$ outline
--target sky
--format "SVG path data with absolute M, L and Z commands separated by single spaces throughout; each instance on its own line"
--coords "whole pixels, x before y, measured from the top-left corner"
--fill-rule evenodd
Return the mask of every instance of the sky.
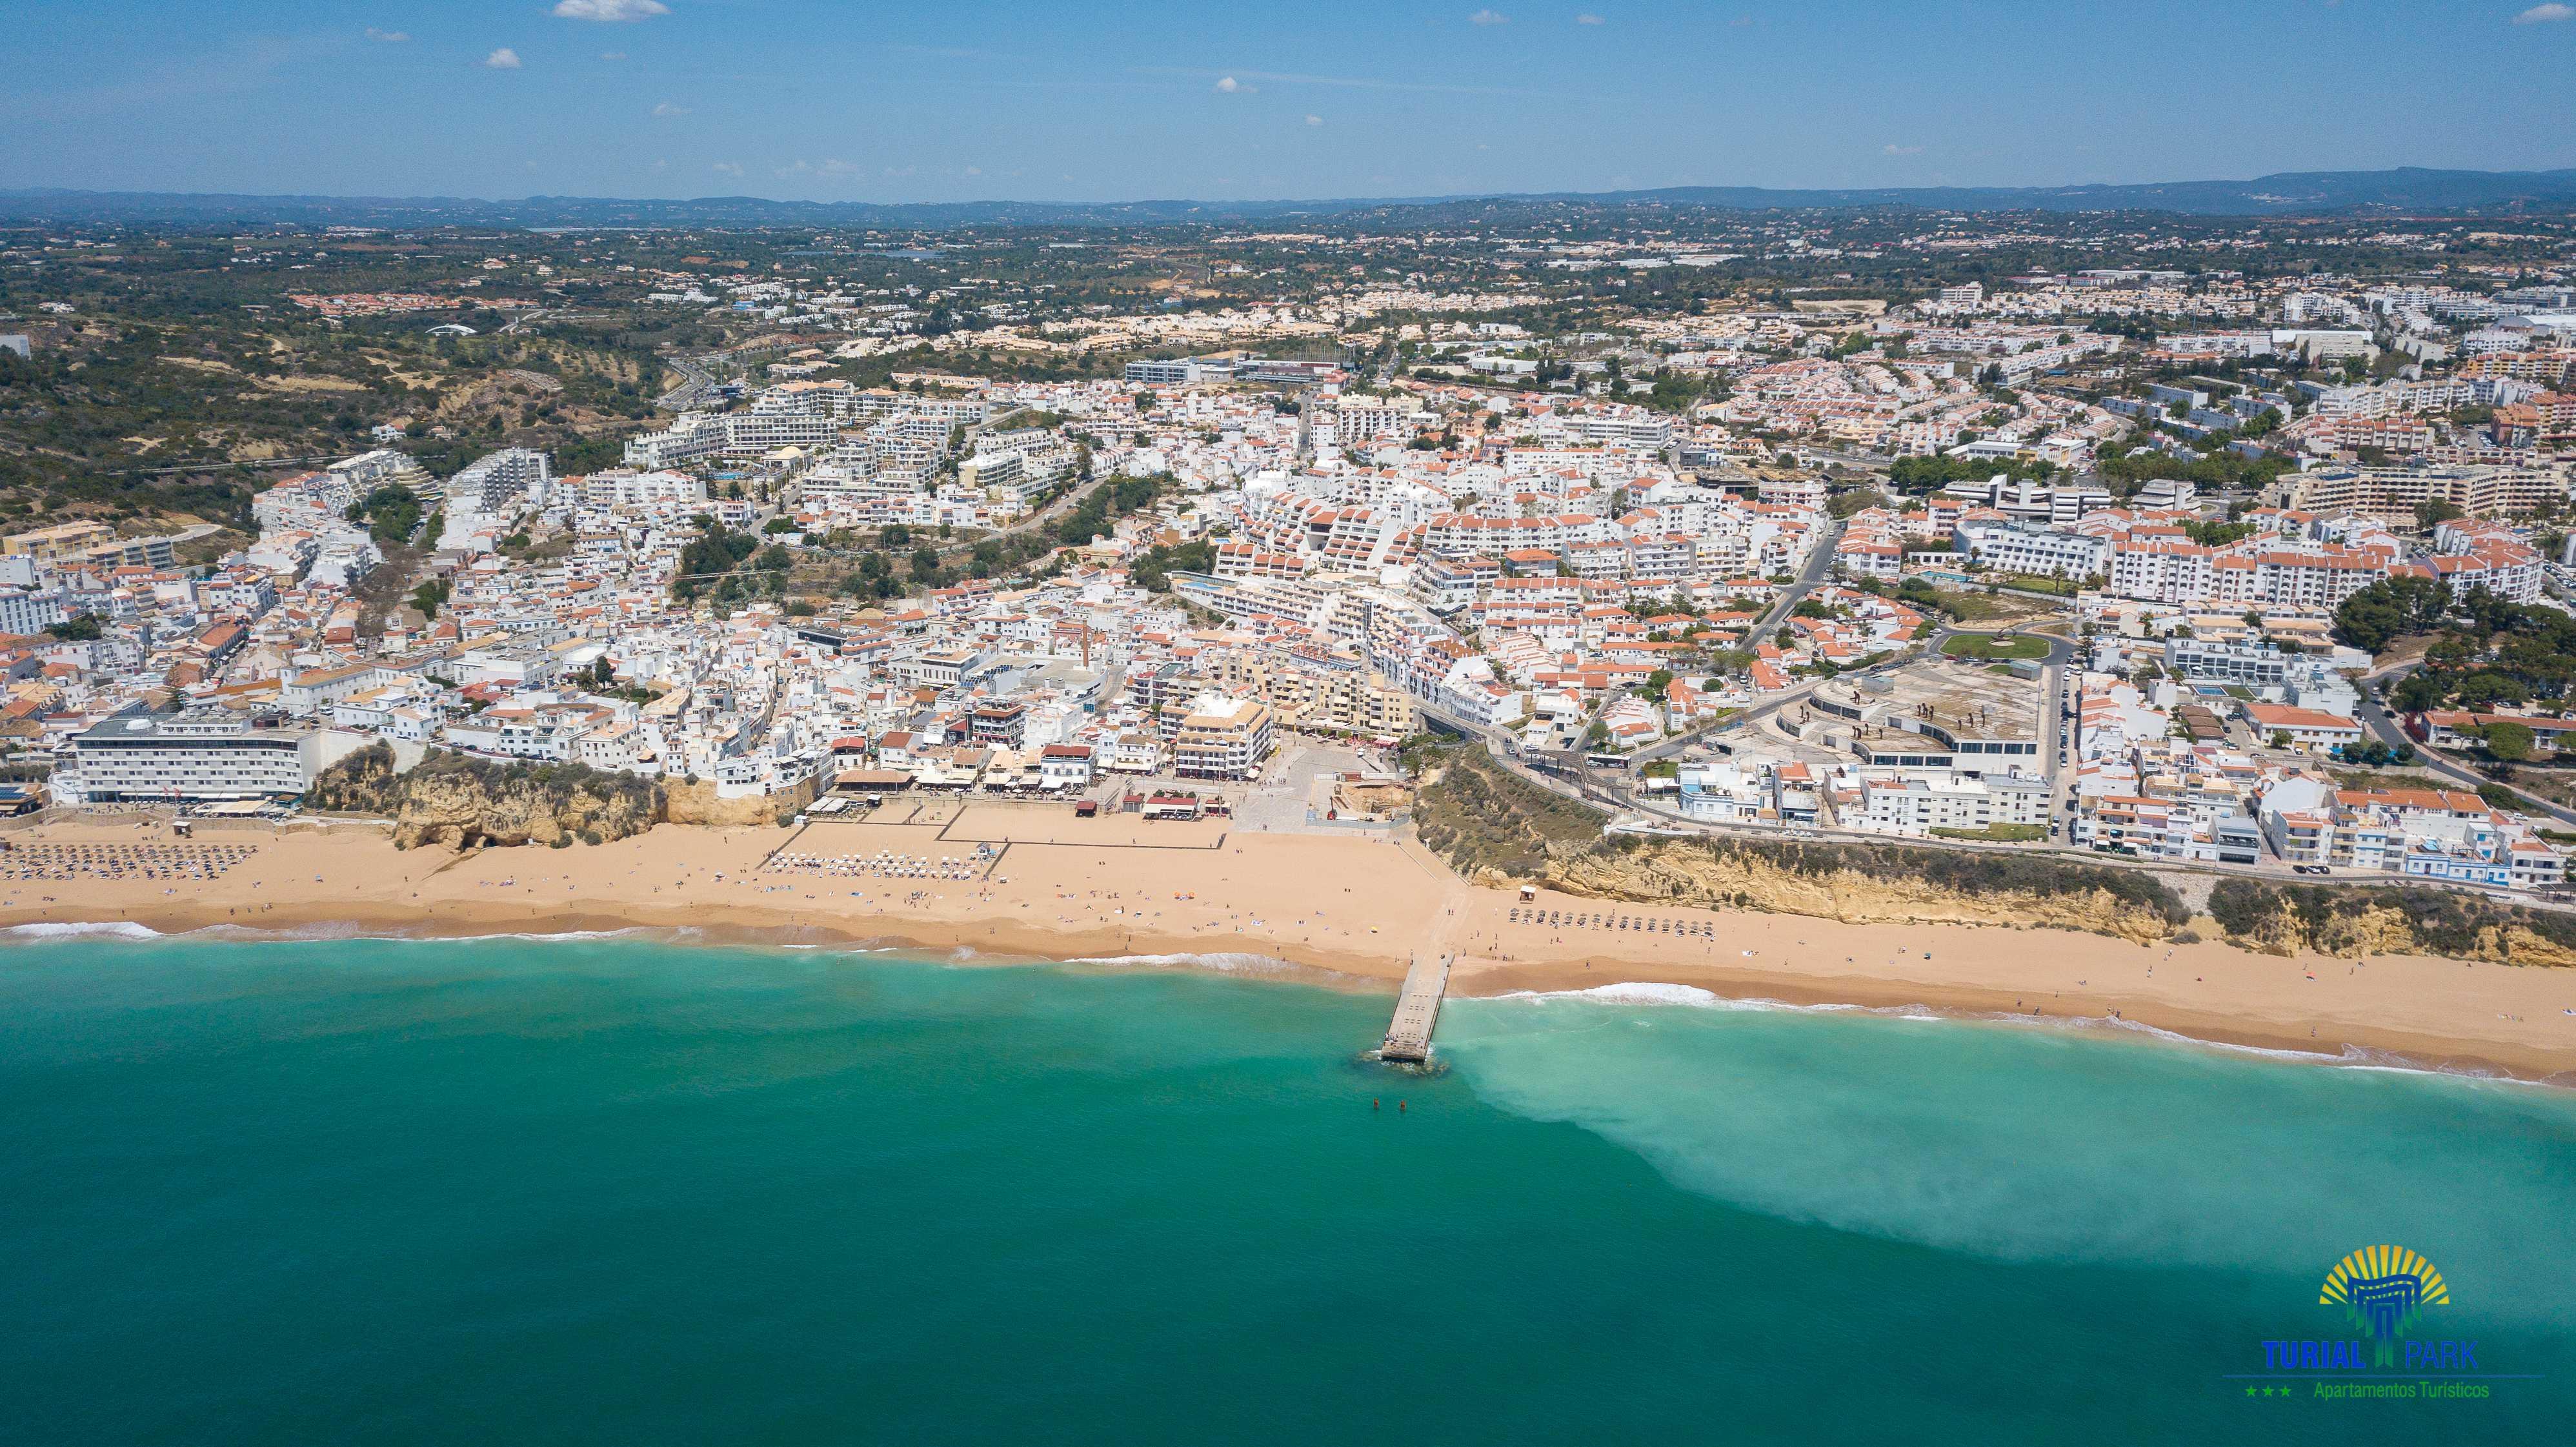
M 1074 3 L 972 0 L 10 0 L 0 32 L 0 187 L 507 198 L 531 195 L 904 201 L 1350 198 L 1703 185 L 1818 186 L 2023 185 L 2241 178 L 2278 171 L 2436 167 L 2525 170 L 2576 166 L 2576 7 L 2523 0 L 2142 0 L 2102 5 L 2015 0 L 1708 0 L 1704 3 L 1360 0 Z

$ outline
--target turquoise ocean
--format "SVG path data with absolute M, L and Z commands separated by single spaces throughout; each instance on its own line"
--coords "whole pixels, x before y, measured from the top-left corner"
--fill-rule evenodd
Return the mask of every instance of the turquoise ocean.
M 732 949 L 623 938 L 471 941 L 23 940 L 0 950 L 0 1434 L 17 1443 L 1531 1443 L 2556 1443 L 2576 1420 L 2576 1094 L 2531 1085 L 2311 1063 L 2064 1028 L 1722 1006 L 1680 991 L 1453 1002 L 1442 1023 L 1443 1074 L 1403 1076 L 1358 1058 L 1385 1025 L 1386 997 L 1140 965 L 985 968 L 822 950 Z M 2250 1396 L 2265 1340 L 2351 1336 L 2317 1289 L 2345 1252 L 2386 1241 L 2423 1252 L 2449 1283 L 2414 1334 L 2475 1341 L 2484 1399 L 2322 1401 L 2307 1386 Z

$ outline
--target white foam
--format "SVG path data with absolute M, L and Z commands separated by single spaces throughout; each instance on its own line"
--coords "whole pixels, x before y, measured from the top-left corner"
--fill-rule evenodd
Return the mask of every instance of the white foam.
M 1728 1011 L 1866 1015 L 1917 1023 L 2000 1024 L 2060 1031 L 2117 1031 L 2165 1044 L 2291 1063 L 2407 1074 L 2424 1074 L 2560 1088 L 2549 1081 L 2524 1081 L 2488 1067 L 2428 1063 L 2398 1054 L 2347 1043 L 2335 1051 L 2256 1046 L 2189 1035 L 2118 1016 L 2032 1015 L 2019 1012 L 1945 1012 L 1920 1004 L 1878 1007 L 1833 1003 L 1799 1004 L 1762 997 L 1727 997 L 1696 987 L 1668 983 L 1626 982 L 1567 991 L 1510 991 L 1490 998 L 1536 1004 L 1562 1002 L 1679 1007 Z
M 544 932 L 527 932 L 475 937 L 536 941 L 593 941 L 638 938 L 650 940 L 678 939 L 679 930 L 654 927 L 623 927 L 607 930 Z
M 1666 1006 L 1731 1011 L 1774 1011 L 1796 1013 L 1880 1013 L 1868 1007 L 1843 1004 L 1798 1004 L 1762 997 L 1726 997 L 1699 987 L 1657 982 L 1622 982 L 1568 991 L 1512 991 L 1491 998 L 1542 1004 L 1556 1002 Z M 1884 1012 L 1911 1018 L 1924 1017 L 1923 1006 L 1902 1006 Z
M 1701 988 L 1669 983 L 1626 982 L 1609 984 L 1572 991 L 1545 992 L 1525 991 L 1510 992 L 1497 998 L 1547 1003 L 1553 1001 L 1583 1001 L 1603 1003 L 1664 1005 L 1722 1009 L 1728 1003 L 1712 992 Z
M 1441 1050 L 1480 1097 L 1522 1117 L 1581 1126 L 1642 1155 L 1682 1187 L 1780 1218 L 2006 1260 L 2086 1260 L 2269 1269 L 2313 1251 L 2318 1230 L 2339 1239 L 2387 1217 L 2433 1220 L 2448 1210 L 2452 1158 L 2477 1171 L 2498 1210 L 2534 1221 L 2541 1249 L 2512 1248 L 2530 1261 L 2564 1262 L 2548 1248 L 2568 1238 L 2562 1192 L 2519 1142 L 2525 1125 L 2547 1140 L 2564 1132 L 2565 1104 L 2475 1078 L 2456 1085 L 2488 1097 L 2502 1128 L 2457 1130 L 2458 1103 L 2398 1083 L 2399 1074 L 2435 1075 L 2373 1053 L 2227 1047 L 2122 1019 L 1848 1010 L 1840 1019 L 1882 1017 L 1930 1027 L 1854 1034 L 1825 1025 L 1790 1028 L 1802 1008 L 1712 999 L 1686 987 L 1654 986 L 1460 1003 Z M 2422 1162 L 2396 1170 L 2379 1149 L 2297 1156 L 2312 1107 L 2336 1122 L 2386 1120 L 2388 1150 Z M 2021 1045 L 1994 1033 L 1978 1045 L 1973 1026 L 2017 1024 Z M 2297 1065 L 2357 1069 L 2346 1086 Z M 2381 1171 L 2403 1179 L 2385 1198 Z M 2525 1293 L 2535 1305 L 2564 1295 Z
M 0 929 L 0 936 L 27 941 L 38 941 L 80 938 L 109 938 L 138 941 L 163 938 L 161 932 L 130 921 L 103 921 L 99 922 L 30 922 Z
M 1276 973 L 1294 968 L 1289 962 L 1273 957 L 1245 952 L 1212 952 L 1132 955 L 1076 958 L 1066 964 L 1124 967 L 1213 969 L 1228 972 Z

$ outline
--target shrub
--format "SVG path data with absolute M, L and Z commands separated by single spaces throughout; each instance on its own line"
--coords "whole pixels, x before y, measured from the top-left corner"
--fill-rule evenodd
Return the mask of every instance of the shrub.
M 1722 859 L 1753 857 L 1785 871 L 1817 878 L 1845 871 L 1888 883 L 1920 881 L 1939 889 L 1968 894 L 2009 893 L 2054 894 L 2100 890 L 2125 905 L 2149 909 L 2173 926 L 2187 923 L 2192 912 L 2172 890 L 2146 872 L 2076 863 L 2046 856 L 1963 851 L 1894 844 L 1779 841 L 1712 836 L 1690 841 L 1658 842 L 1631 835 L 1603 840 L 1604 814 L 1511 774 L 1478 745 L 1418 753 L 1413 757 L 1439 770 L 1436 781 L 1420 789 L 1415 808 L 1419 838 L 1464 874 L 1486 867 L 1519 877 L 1539 874 L 1551 854 L 1583 849 L 1703 848 Z

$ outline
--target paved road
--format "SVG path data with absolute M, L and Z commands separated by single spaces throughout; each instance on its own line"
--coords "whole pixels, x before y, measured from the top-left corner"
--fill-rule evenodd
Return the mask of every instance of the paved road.
M 1749 649 L 1766 640 L 1782 626 L 1800 602 L 1822 582 L 1832 566 L 1835 550 L 1846 524 L 1838 519 L 1829 521 L 1797 578 L 1775 601 L 1748 632 L 1744 646 Z
M 1803 701 L 1827 679 L 1811 679 L 1781 693 L 1770 696 L 1729 717 L 1641 748 L 1629 756 L 1633 767 L 1670 757 L 1691 746 L 1707 743 L 1718 735 L 1748 727 L 1776 714 L 1790 704 Z
M 2392 747 L 2414 743 L 2371 690 L 2368 686 L 2360 690 L 2357 719 L 2372 736 Z M 2412 767 L 2418 767 L 2474 791 L 2497 782 L 2422 745 L 2415 745 L 2417 751 Z M 2576 824 L 2576 812 L 2518 789 L 2511 791 L 2524 802 L 2526 808 L 2564 823 Z M 2414 663 L 2395 666 L 2379 678 L 2391 684 L 2414 669 Z
M 1812 553 L 1800 574 L 1747 633 L 1745 647 L 1751 648 L 1784 623 L 1796 606 L 1822 581 L 1831 568 L 1833 549 L 1843 526 L 1835 520 Z M 1712 736 L 1771 715 L 1786 703 L 1803 698 L 1816 686 L 1812 681 L 1723 720 L 1705 724 L 1637 751 L 1631 758 L 1638 764 L 1661 759 Z
M 655 406 L 673 410 L 686 410 L 711 399 L 717 378 L 701 364 L 723 360 L 727 353 L 713 352 L 695 358 L 672 356 L 662 358 L 663 364 L 683 375 L 683 383 L 658 397 Z
M 2271 862 L 2250 866 L 2135 859 L 2062 842 L 2000 843 L 1933 838 L 1906 838 L 1882 833 L 1826 827 L 1790 831 L 1771 825 L 1726 825 L 1686 819 L 1670 807 L 1642 796 L 1620 783 L 1606 783 L 1581 766 L 1579 755 L 1525 755 L 1514 741 L 1424 705 L 1419 711 L 1424 718 L 1484 744 L 1491 755 L 1516 775 L 1551 792 L 1618 813 L 1641 816 L 1658 825 L 1691 834 L 1780 842 L 1815 841 L 1895 845 L 2050 857 L 2072 864 L 2141 870 L 2150 873 L 2262 878 L 2282 882 L 2312 882 L 2285 863 Z M 2331 883 L 2388 887 L 2429 885 L 2485 894 L 2484 888 L 2379 872 L 2338 872 Z M 1738 719 L 1760 718 L 1803 695 L 1803 691 L 1773 700 Z M 2559 901 L 2518 896 L 2516 902 L 2539 909 L 2576 909 Z

